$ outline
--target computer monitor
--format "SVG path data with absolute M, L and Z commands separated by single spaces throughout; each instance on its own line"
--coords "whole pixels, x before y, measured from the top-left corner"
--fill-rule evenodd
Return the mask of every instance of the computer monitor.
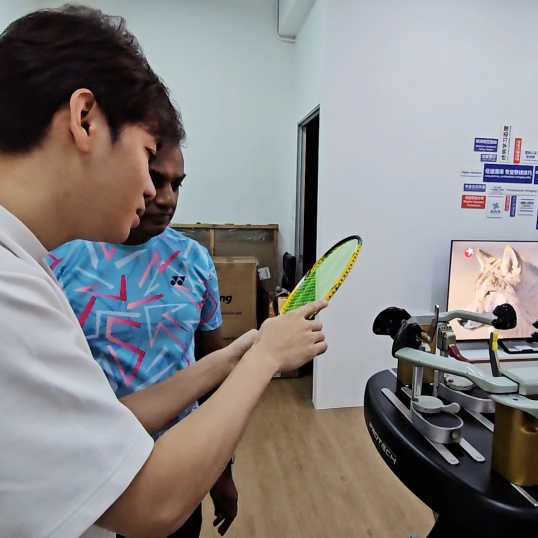
M 538 319 L 538 241 L 496 241 L 452 240 L 451 246 L 447 303 L 447 310 L 464 310 L 490 314 L 498 304 L 509 303 L 515 308 L 518 319 L 517 327 L 509 331 L 498 331 L 500 338 L 529 338 L 531 334 L 537 330 L 531 324 Z M 450 324 L 458 341 L 472 341 L 487 340 L 493 328 L 476 323 L 453 320 Z

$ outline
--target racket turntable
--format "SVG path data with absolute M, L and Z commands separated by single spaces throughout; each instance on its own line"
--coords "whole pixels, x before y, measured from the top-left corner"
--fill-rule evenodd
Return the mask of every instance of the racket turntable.
M 385 310 L 377 316 L 373 326 L 374 333 L 393 338 L 392 354 L 400 361 L 412 367 L 412 378 L 407 384 L 395 371 L 387 370 L 374 375 L 367 383 L 365 398 L 365 419 L 372 439 L 378 451 L 400 480 L 439 515 L 428 538 L 454 537 L 493 538 L 508 536 L 527 536 L 535 533 L 538 523 L 538 399 L 538 367 L 503 369 L 498 360 L 498 338 L 494 332 L 489 341 L 491 376 L 465 360 L 460 352 L 448 322 L 456 317 L 488 324 L 499 330 L 514 327 L 516 323 L 515 311 L 508 305 L 500 305 L 491 316 L 458 310 L 440 313 L 437 306 L 431 323 L 427 327 L 421 326 L 405 310 L 393 307 Z M 423 368 L 433 369 L 433 381 L 424 381 Z M 436 339 L 437 354 L 429 345 Z

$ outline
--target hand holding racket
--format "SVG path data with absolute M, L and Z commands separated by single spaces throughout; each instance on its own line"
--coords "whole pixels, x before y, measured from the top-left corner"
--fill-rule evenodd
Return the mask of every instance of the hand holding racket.
M 322 329 L 322 324 L 320 320 L 311 319 L 316 313 L 329 304 L 323 300 L 318 300 L 282 315 L 265 320 L 259 330 L 258 341 L 252 346 L 262 351 L 262 355 L 272 361 L 275 367 L 275 372 L 283 372 L 296 369 L 326 351 L 327 347 Z
M 352 235 L 338 242 L 322 256 L 317 261 L 296 286 L 282 306 L 280 312 L 282 314 L 303 306 L 319 299 L 330 300 L 339 288 L 350 272 L 359 254 L 362 244 L 362 239 L 356 235 Z M 318 313 L 316 311 L 308 317 L 312 318 Z

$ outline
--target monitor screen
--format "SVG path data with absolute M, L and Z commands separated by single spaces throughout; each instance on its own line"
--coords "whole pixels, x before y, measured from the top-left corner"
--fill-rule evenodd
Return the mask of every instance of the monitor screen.
M 509 331 L 498 331 L 500 338 L 528 338 L 536 329 L 531 324 L 538 319 L 538 241 L 488 241 L 452 240 L 451 245 L 447 310 L 465 310 L 482 313 L 491 313 L 498 304 L 509 303 L 515 308 L 518 320 L 516 328 Z M 469 321 L 453 320 L 450 324 L 458 341 L 487 340 L 493 327 Z

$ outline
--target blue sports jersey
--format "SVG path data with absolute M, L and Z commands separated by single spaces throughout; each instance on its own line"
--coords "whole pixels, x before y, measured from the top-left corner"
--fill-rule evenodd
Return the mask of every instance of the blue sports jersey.
M 196 330 L 207 331 L 217 329 L 222 323 L 217 278 L 214 265 L 208 251 L 197 242 L 168 227 L 162 234 L 141 245 L 132 246 L 90 242 L 77 240 L 66 244 L 49 253 L 49 263 L 69 300 L 85 334 L 93 355 L 104 371 L 114 392 L 120 397 L 164 380 L 194 362 L 194 334 Z M 182 419 L 196 407 L 195 403 L 177 418 Z

